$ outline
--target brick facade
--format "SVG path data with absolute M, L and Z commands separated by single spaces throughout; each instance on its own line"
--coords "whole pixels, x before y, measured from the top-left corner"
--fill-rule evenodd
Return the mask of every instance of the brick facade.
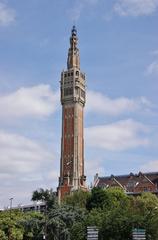
M 108 188 L 111 187 L 119 187 L 123 189 L 126 193 L 131 194 L 139 194 L 143 192 L 147 192 L 158 193 L 158 172 L 144 173 L 140 172 L 137 174 L 130 173 L 129 175 L 119 175 L 115 176 L 113 175 L 106 177 L 99 177 L 97 173 L 96 176 L 95 175 L 93 186 L 96 187 Z

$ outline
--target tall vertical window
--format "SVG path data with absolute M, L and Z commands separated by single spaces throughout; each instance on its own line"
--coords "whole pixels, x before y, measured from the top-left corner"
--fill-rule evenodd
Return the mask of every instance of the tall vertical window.
M 68 96 L 73 94 L 73 88 L 72 87 L 70 88 L 65 88 L 64 91 L 64 96 Z
M 81 97 L 84 98 L 85 98 L 85 93 L 81 88 Z

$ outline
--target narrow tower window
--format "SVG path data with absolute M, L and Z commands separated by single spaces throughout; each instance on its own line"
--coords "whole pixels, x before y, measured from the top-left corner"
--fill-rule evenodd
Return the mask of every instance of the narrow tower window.
M 79 71 L 76 71 L 76 76 L 79 76 Z

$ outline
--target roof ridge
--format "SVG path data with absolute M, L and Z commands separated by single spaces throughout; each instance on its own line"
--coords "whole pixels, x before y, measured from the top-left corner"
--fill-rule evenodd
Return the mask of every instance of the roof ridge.
M 103 179 L 107 178 L 111 178 L 111 176 L 116 177 L 114 178 L 118 177 L 116 178 L 121 177 L 128 177 L 132 174 L 130 173 L 128 174 L 114 175 L 114 174 L 107 176 L 100 177 L 100 176 L 97 178 Z M 158 175 L 158 172 L 141 172 L 143 175 Z M 133 176 L 139 176 L 139 174 L 140 172 L 137 173 L 133 173 Z

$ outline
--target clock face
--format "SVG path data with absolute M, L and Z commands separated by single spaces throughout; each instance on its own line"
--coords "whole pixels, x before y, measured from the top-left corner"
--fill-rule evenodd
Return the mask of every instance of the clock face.
M 69 171 L 73 170 L 72 169 L 72 160 L 69 160 L 69 159 L 65 161 L 64 166 L 64 170 Z

